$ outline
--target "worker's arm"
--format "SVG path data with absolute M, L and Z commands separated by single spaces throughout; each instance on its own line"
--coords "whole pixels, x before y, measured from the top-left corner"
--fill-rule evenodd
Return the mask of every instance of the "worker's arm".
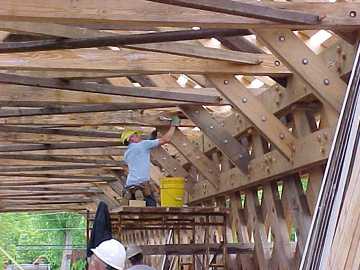
M 172 137 L 175 131 L 176 127 L 177 126 L 171 126 L 169 130 L 159 139 L 159 145 L 162 145 L 170 142 Z

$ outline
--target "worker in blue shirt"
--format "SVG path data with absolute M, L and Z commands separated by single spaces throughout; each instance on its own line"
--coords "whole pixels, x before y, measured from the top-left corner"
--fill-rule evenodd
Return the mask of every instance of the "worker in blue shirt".
M 164 144 L 169 143 L 174 133 L 175 129 L 179 124 L 180 120 L 177 116 L 173 116 L 171 122 L 171 127 L 161 138 L 152 140 L 143 140 L 139 132 L 134 130 L 127 130 L 122 133 L 121 140 L 124 144 L 128 144 L 128 148 L 124 155 L 124 160 L 128 167 L 128 173 L 127 177 L 125 198 L 129 199 L 144 200 L 146 201 L 146 206 L 156 206 L 156 202 L 151 191 L 150 182 L 150 168 L 151 164 L 150 157 L 150 153 L 152 149 Z

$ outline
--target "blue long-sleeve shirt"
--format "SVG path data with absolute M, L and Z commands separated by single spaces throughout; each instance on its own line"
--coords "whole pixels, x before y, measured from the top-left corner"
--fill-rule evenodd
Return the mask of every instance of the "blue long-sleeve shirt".
M 145 182 L 150 180 L 150 164 L 151 166 L 150 155 L 151 149 L 152 149 L 160 145 L 159 139 L 154 140 L 143 140 L 137 143 L 130 143 L 127 150 L 124 155 L 124 160 L 127 164 L 129 170 L 127 178 L 126 185 L 127 186 L 139 185 Z

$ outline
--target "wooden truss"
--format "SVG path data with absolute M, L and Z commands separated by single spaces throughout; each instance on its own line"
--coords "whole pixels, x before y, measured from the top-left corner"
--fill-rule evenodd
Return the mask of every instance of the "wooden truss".
M 0 12 L 0 106 L 0 212 L 62 210 L 83 212 L 95 210 L 97 202 L 104 200 L 113 210 L 121 205 L 124 182 L 123 155 L 126 148 L 118 140 L 126 126 L 141 129 L 149 134 L 157 127 L 160 134 L 169 126 L 167 116 L 175 112 L 182 118 L 171 144 L 152 151 L 151 177 L 154 187 L 158 188 L 160 178 L 166 176 L 186 177 L 187 203 L 193 207 L 227 208 L 228 218 L 224 235 L 217 226 L 199 234 L 201 245 L 193 247 L 193 252 L 208 251 L 202 261 L 216 265 L 216 251 L 225 237 L 229 243 L 223 252 L 235 253 L 227 258 L 228 269 L 298 269 L 308 233 L 318 194 L 353 62 L 359 22 L 360 4 L 355 2 L 246 2 L 227 0 L 216 1 L 160 0 L 52 1 L 38 0 L 28 1 L 2 0 Z M 164 247 L 166 235 L 158 229 L 146 230 L 129 230 L 122 238 L 127 242 L 155 246 L 159 255 L 184 253 L 184 247 L 179 243 L 168 250 Z M 155 267 L 162 265 L 160 256 L 154 256 L 152 262 Z M 189 260 L 195 269 L 201 269 L 201 264 Z M 316 41 L 323 34 L 327 40 Z

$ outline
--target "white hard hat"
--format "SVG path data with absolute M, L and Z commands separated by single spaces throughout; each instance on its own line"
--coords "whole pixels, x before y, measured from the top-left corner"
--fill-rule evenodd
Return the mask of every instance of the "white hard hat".
M 91 249 L 92 252 L 102 261 L 106 264 L 114 268 L 119 270 L 123 270 L 125 266 L 126 254 L 126 252 L 124 246 L 118 241 L 114 239 L 113 239 L 102 242 L 95 249 Z
M 127 256 L 127 259 L 129 259 L 137 255 L 142 253 L 142 249 L 138 246 L 134 245 L 129 245 L 127 248 L 126 252 Z

